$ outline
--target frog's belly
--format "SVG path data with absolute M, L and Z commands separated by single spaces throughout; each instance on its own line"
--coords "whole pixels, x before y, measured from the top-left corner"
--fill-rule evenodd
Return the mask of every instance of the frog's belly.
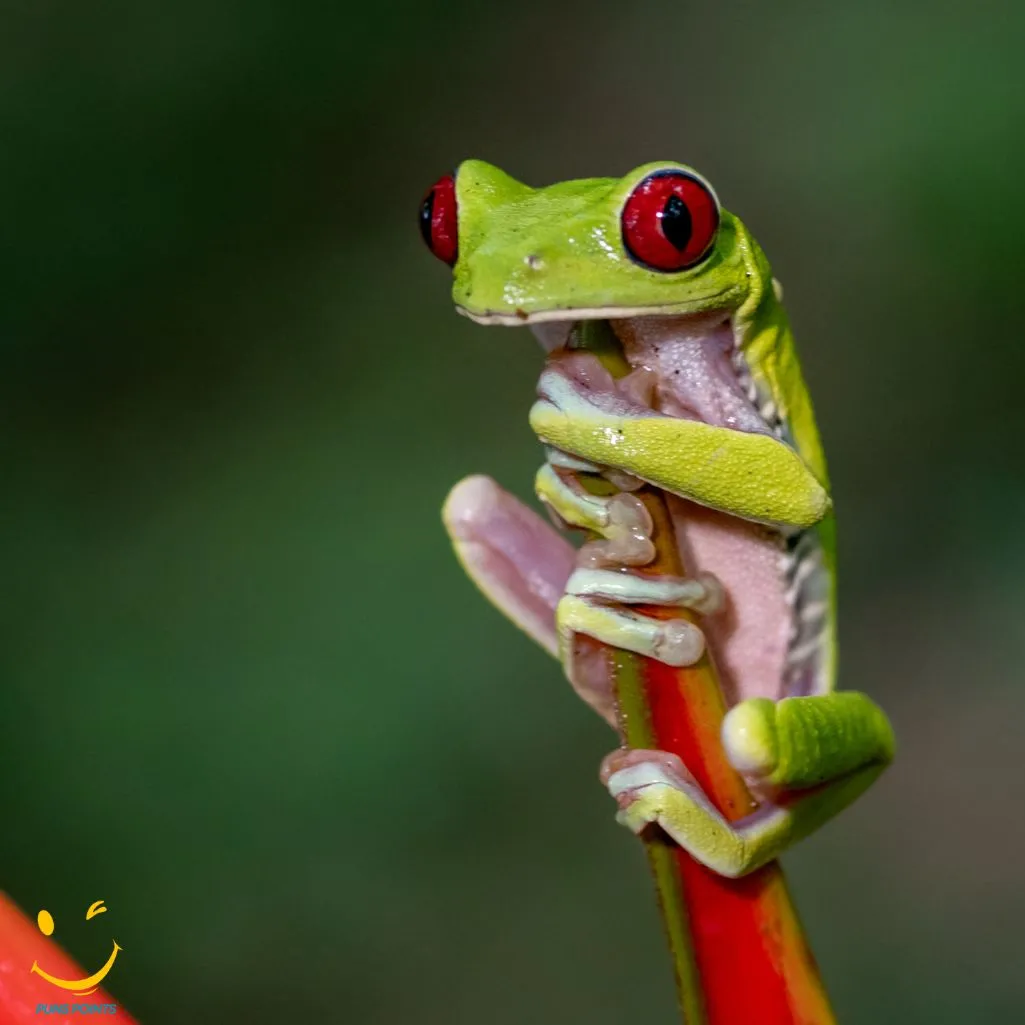
M 714 656 L 728 703 L 758 696 L 776 699 L 782 697 L 794 615 L 787 594 L 785 557 L 779 532 L 667 494 L 674 521 L 680 551 L 688 576 L 698 571 L 712 572 L 721 582 L 728 597 L 724 610 L 704 618 L 701 625 Z

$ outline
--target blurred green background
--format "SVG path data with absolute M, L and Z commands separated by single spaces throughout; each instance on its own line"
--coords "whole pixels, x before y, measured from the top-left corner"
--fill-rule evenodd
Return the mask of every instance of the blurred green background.
M 1025 694 L 1025 437 L 1022 248 L 1025 6 L 948 4 L 468 3 L 293 4 L 279 0 L 6 4 L 0 24 L 0 319 L 3 468 L 2 884 L 29 913 L 49 907 L 60 939 L 88 966 L 123 944 L 109 987 L 144 1022 L 419 1022 L 457 1025 L 674 1020 L 671 978 L 640 849 L 619 829 L 594 773 L 612 738 L 545 658 L 479 598 L 450 557 L 437 512 L 448 487 L 465 472 L 486 471 L 526 496 L 540 452 L 524 421 L 541 358 L 527 332 L 480 328 L 451 313 L 447 271 L 422 248 L 414 215 L 424 188 L 466 155 L 488 158 L 530 183 L 623 172 L 654 158 L 682 159 L 701 169 L 759 238 L 784 284 L 832 463 L 841 530 L 843 685 L 868 690 L 892 713 L 902 746 L 898 765 L 858 806 L 786 859 L 796 897 L 844 1023 L 1003 1022 L 1021 1017 L 1025 774 L 1021 765 Z M 85 927 L 83 909 L 101 897 L 111 913 Z

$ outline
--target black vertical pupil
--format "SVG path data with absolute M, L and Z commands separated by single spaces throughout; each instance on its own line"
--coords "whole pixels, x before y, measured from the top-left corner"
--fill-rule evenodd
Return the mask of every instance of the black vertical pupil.
M 683 251 L 690 240 L 692 232 L 692 219 L 686 203 L 677 195 L 673 194 L 667 200 L 661 215 L 661 229 L 667 240 L 678 250 Z
M 432 229 L 433 215 L 433 211 L 435 196 L 435 191 L 433 188 L 424 199 L 420 209 L 420 230 L 427 247 L 433 250 L 433 234 Z

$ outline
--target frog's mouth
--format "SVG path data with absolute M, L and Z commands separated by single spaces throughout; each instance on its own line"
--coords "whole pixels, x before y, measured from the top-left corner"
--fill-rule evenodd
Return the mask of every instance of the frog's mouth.
M 516 307 L 510 312 L 497 309 L 475 309 L 461 301 L 456 301 L 455 308 L 458 313 L 477 323 L 487 326 L 499 325 L 508 326 L 566 325 L 581 320 L 615 320 L 639 317 L 693 315 L 701 311 L 720 310 L 738 305 L 745 297 L 746 289 L 734 284 L 708 293 L 691 295 L 683 302 L 645 306 L 597 306 L 591 307 L 536 309 L 532 310 Z

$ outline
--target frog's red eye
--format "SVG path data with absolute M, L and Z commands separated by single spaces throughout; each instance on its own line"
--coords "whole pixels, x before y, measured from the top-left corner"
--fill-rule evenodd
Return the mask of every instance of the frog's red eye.
M 420 228 L 425 242 L 434 255 L 451 266 L 455 264 L 458 256 L 458 241 L 457 208 L 454 179 L 452 175 L 447 175 L 438 180 L 427 193 L 422 202 L 420 209 Z
M 719 210 L 716 198 L 709 187 L 696 177 L 678 170 L 664 170 L 651 174 L 636 186 L 624 205 L 621 220 L 625 249 L 636 262 L 655 270 L 670 272 L 681 271 L 698 263 L 707 253 L 715 239 L 719 223 Z

